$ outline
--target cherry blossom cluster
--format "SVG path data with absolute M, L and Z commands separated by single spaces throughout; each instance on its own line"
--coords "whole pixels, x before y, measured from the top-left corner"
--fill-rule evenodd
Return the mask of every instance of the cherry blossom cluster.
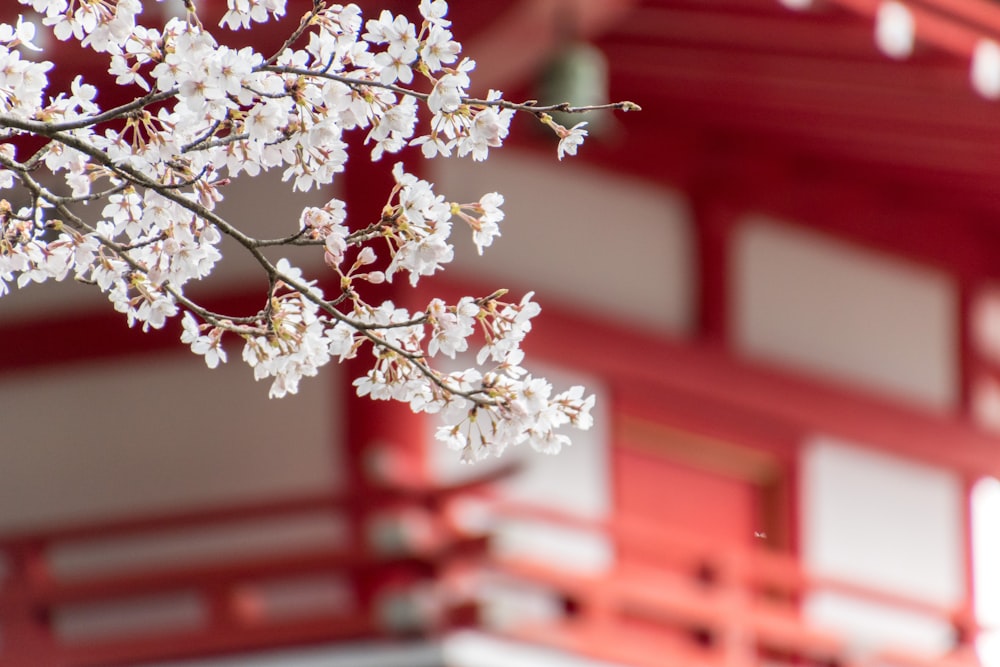
M 294 191 L 330 186 L 348 163 L 346 132 L 362 132 L 373 160 L 418 145 L 424 156 L 487 159 L 491 148 L 501 147 L 515 112 L 533 114 L 559 137 L 557 156 L 574 155 L 587 133 L 583 122 L 567 130 L 547 112 L 593 109 L 512 103 L 493 90 L 482 100 L 468 96 L 474 64 L 451 34 L 445 0 L 420 0 L 420 25 L 386 11 L 365 21 L 358 7 L 315 0 L 281 47 L 271 54 L 219 44 L 188 1 L 185 14 L 155 26 L 141 24 L 143 5 L 137 0 L 20 0 L 58 40 L 74 40 L 107 58 L 107 70 L 119 86 L 134 93 L 131 101 L 111 109 L 98 108 L 96 87 L 78 76 L 64 92 L 48 90 L 53 63 L 37 58 L 36 27 L 27 13 L 13 25 L 0 24 L 0 189 L 22 189 L 29 203 L 17 206 L 0 198 L 0 295 L 35 282 L 72 278 L 99 288 L 131 326 L 157 330 L 179 315 L 183 341 L 212 368 L 227 361 L 226 341 L 242 340 L 242 357 L 258 380 L 269 379 L 273 398 L 296 392 L 300 381 L 331 361 L 371 355 L 371 370 L 355 381 L 358 394 L 408 403 L 415 412 L 440 413 L 444 421 L 437 437 L 472 461 L 522 442 L 551 453 L 569 442 L 561 427 L 589 428 L 594 399 L 579 386 L 560 393 L 522 368 L 521 343 L 540 307 L 528 295 L 516 303 L 504 301 L 505 291 L 448 304 L 438 298 L 417 311 L 365 300 L 366 285 L 404 278 L 412 287 L 453 260 L 452 227 L 467 228 L 480 254 L 500 235 L 503 197 L 494 191 L 473 202 L 451 202 L 399 162 L 393 169 L 395 183 L 378 220 L 348 222 L 342 200 L 304 208 L 298 220 L 269 238 L 256 238 L 215 210 L 232 179 L 278 169 Z M 213 312 L 187 296 L 186 285 L 210 275 L 222 257 L 218 246 L 228 236 L 256 260 L 269 283 L 258 312 L 238 315 Z M 229 0 L 220 28 L 238 30 L 285 16 L 286 0 Z M 307 276 L 285 258 L 271 261 L 275 247 L 314 246 L 324 259 L 328 275 Z M 477 368 L 447 373 L 434 368 L 435 356 L 455 357 L 476 350 Z M 426 134 L 416 135 L 420 114 L 426 114 Z M 601 108 L 638 109 L 631 102 Z

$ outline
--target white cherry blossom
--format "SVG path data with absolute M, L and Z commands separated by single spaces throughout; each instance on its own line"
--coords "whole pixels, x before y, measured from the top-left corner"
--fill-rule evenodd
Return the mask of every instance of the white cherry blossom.
M 559 160 L 562 160 L 565 155 L 576 155 L 579 144 L 580 146 L 589 132 L 583 128 L 588 122 L 581 122 L 568 129 L 563 128 L 558 131 L 560 138 L 557 151 Z
M 348 166 L 347 136 L 355 132 L 370 145 L 372 160 L 418 145 L 424 156 L 484 160 L 505 141 L 515 112 L 531 114 L 559 136 L 558 159 L 574 154 L 587 133 L 582 122 L 567 130 L 550 119 L 551 107 L 510 103 L 493 89 L 482 101 L 468 97 L 474 63 L 453 38 L 446 0 L 419 0 L 420 26 L 386 10 L 366 21 L 356 4 L 313 3 L 301 22 L 289 21 L 289 40 L 278 53 L 260 53 L 249 38 L 242 46 L 224 46 L 194 9 L 161 25 L 144 25 L 140 0 L 18 0 L 26 12 L 12 24 L 0 24 L 0 226 L 0 293 L 71 277 L 100 289 L 129 325 L 154 330 L 181 314 L 181 340 L 212 369 L 227 361 L 226 341 L 242 340 L 241 358 L 275 398 L 299 391 L 301 379 L 316 375 L 326 363 L 359 357 L 370 360 L 370 369 L 354 382 L 360 396 L 406 402 L 414 411 L 438 415 L 445 423 L 436 435 L 469 462 L 522 443 L 552 453 L 570 442 L 562 427 L 590 428 L 593 399 L 577 386 L 561 393 L 523 368 L 520 345 L 540 309 L 530 294 L 508 303 L 503 289 L 484 297 L 464 296 L 452 305 L 435 298 L 420 312 L 366 300 L 368 286 L 404 275 L 411 286 L 442 269 L 453 259 L 453 223 L 467 228 L 480 255 L 500 236 L 504 197 L 493 191 L 468 204 L 453 203 L 399 162 L 393 169 L 395 182 L 378 220 L 349 220 L 342 200 L 304 208 L 296 221 L 276 221 L 268 237 L 252 237 L 240 220 L 223 219 L 217 212 L 232 180 L 278 169 L 292 191 L 326 187 Z M 188 295 L 188 284 L 209 277 L 220 261 L 223 236 L 250 255 L 267 279 L 261 307 L 245 313 L 216 313 Z M 76 75 L 66 91 L 48 89 L 53 63 L 39 58 L 34 41 L 39 21 L 59 40 L 74 40 L 104 59 L 109 78 L 130 101 L 114 109 L 101 108 L 96 82 Z M 219 27 L 238 31 L 285 15 L 285 0 L 229 0 Z M 281 254 L 288 246 L 307 246 L 324 259 L 326 275 L 303 272 Z M 454 358 L 477 347 L 480 367 L 445 373 L 434 367 L 437 356 Z M 4 196 L 19 188 L 31 204 L 16 209 Z M 632 110 L 637 106 L 624 102 L 604 107 Z

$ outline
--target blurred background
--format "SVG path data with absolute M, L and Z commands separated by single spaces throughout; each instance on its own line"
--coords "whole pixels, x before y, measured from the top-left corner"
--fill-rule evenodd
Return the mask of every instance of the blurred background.
M 405 159 L 449 199 L 465 203 L 496 189 L 507 198 L 501 236 L 481 259 L 458 228 L 455 266 L 412 291 L 400 286 L 385 297 L 421 309 L 431 297 L 535 290 L 543 310 L 526 344 L 530 368 L 562 387 L 581 383 L 597 394 L 596 426 L 555 457 L 517 450 L 470 467 L 433 439 L 434 420 L 353 396 L 350 382 L 365 364 L 326 368 L 292 397 L 273 401 L 237 358 L 213 372 L 179 343 L 180 324 L 149 334 L 132 331 L 93 289 L 76 284 L 32 286 L 0 300 L 0 665 L 6 667 L 188 666 L 707 667 L 907 667 L 1000 665 L 1000 111 L 1000 6 L 988 0 L 541 0 L 492 3 L 453 1 L 453 32 L 479 64 L 474 79 L 519 99 L 588 104 L 628 98 L 644 111 L 585 115 L 591 135 L 576 157 L 556 162 L 554 137 L 530 118 L 517 118 L 506 146 L 484 162 Z M 275 179 L 234 182 L 221 212 L 251 229 L 293 230 L 301 207 L 341 196 L 355 221 L 377 215 L 388 192 L 387 164 L 371 166 L 357 144 L 352 168 L 334 191 L 293 195 Z M 224 248 L 227 259 L 198 294 L 227 312 L 257 312 L 265 280 Z M 102 78 L 100 62 L 53 42 L 44 54 L 62 65 L 62 78 L 104 82 L 97 102 L 111 105 L 121 93 Z M 289 19 L 233 37 L 276 46 L 309 3 L 289 1 Z M 176 3 L 147 3 L 145 19 L 154 24 L 177 9 Z M 322 257 L 304 251 L 294 261 L 322 277 Z M 222 0 L 201 0 L 208 25 L 224 12 Z M 376 4 L 415 16 L 415 1 Z

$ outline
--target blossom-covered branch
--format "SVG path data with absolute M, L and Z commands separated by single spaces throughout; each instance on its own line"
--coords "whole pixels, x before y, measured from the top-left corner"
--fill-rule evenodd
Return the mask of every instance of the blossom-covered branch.
M 249 234 L 239 220 L 227 220 L 215 210 L 231 180 L 278 169 L 294 191 L 329 186 L 348 164 L 346 132 L 362 132 L 372 160 L 418 145 L 426 158 L 468 156 L 481 161 L 502 144 L 514 113 L 531 114 L 559 137 L 557 156 L 574 155 L 587 134 L 585 122 L 568 129 L 554 121 L 550 113 L 600 109 L 638 110 L 631 101 L 593 107 L 510 102 L 493 90 L 482 100 L 468 95 L 474 60 L 461 57 L 461 45 L 452 38 L 445 0 L 420 0 L 420 25 L 386 11 L 365 21 L 358 7 L 315 0 L 276 52 L 266 56 L 249 45 L 238 49 L 219 44 L 188 1 L 185 14 L 157 27 L 142 24 L 139 0 L 22 0 L 60 40 L 75 40 L 107 58 L 108 72 L 134 99 L 107 110 L 96 105 L 96 87 L 78 76 L 66 91 L 48 91 L 51 62 L 35 58 L 35 25 L 28 13 L 12 25 L 0 24 L 0 139 L 0 189 L 24 188 L 29 203 L 17 207 L 0 199 L 0 297 L 12 287 L 71 277 L 100 289 L 133 327 L 162 328 L 171 317 L 182 317 L 182 340 L 212 368 L 227 360 L 225 339 L 242 339 L 242 357 L 258 379 L 271 379 L 271 397 L 296 392 L 300 381 L 331 361 L 371 354 L 371 370 L 355 381 L 358 394 L 408 403 L 414 411 L 443 414 L 439 438 L 473 460 L 522 442 L 552 453 L 569 441 L 560 426 L 590 427 L 593 399 L 579 386 L 557 394 L 548 382 L 522 369 L 521 343 L 540 309 L 529 294 L 517 302 L 505 301 L 505 290 L 448 304 L 437 298 L 417 311 L 366 301 L 367 286 L 404 277 L 412 287 L 452 261 L 452 225 L 467 227 L 480 254 L 500 235 L 503 197 L 493 191 L 472 202 L 451 202 L 399 163 L 379 220 L 347 222 L 344 202 L 337 199 L 304 208 L 294 226 L 262 239 Z M 219 243 L 225 235 L 235 240 L 258 264 L 269 284 L 257 313 L 222 314 L 201 305 L 185 293 L 186 286 L 211 274 L 221 258 Z M 285 15 L 285 0 L 230 0 L 219 27 L 236 31 Z M 312 245 L 323 257 L 330 276 L 307 276 L 284 257 L 272 262 L 262 249 Z M 433 359 L 465 352 L 478 337 L 477 367 L 458 372 L 438 371 Z M 415 133 L 421 112 L 428 117 L 426 134 Z M 325 294 L 319 283 L 337 285 L 333 294 Z

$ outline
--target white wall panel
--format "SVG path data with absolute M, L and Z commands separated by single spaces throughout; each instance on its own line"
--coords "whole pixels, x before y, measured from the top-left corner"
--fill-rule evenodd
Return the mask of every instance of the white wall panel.
M 958 391 L 957 295 L 954 285 L 943 273 L 839 242 L 833 238 L 761 218 L 751 218 L 740 227 L 734 239 L 732 283 L 733 344 L 749 356 L 800 368 L 942 410 L 954 405 Z
M 801 471 L 801 549 L 805 568 L 814 575 L 850 583 L 942 607 L 956 605 L 964 599 L 963 492 L 960 478 L 954 473 L 874 451 L 828 437 L 817 437 L 805 446 Z M 947 619 L 912 609 L 820 590 L 805 607 L 814 620 L 843 630 L 860 642 L 868 645 L 880 641 L 929 650 L 944 649 L 951 637 Z
M 0 451 L 0 532 L 78 520 L 87 520 L 319 492 L 337 483 L 334 433 L 337 416 L 336 367 L 325 368 L 322 377 L 304 380 L 299 395 L 271 401 L 267 398 L 268 384 L 253 382 L 251 371 L 237 359 L 209 371 L 200 358 L 182 350 L 151 358 L 66 366 L 0 380 L 0 407 L 3 424 Z
M 290 183 L 281 183 L 281 169 L 253 178 L 239 177 L 223 188 L 225 199 L 217 207 L 216 212 L 250 235 L 260 238 L 276 238 L 297 232 L 300 213 L 304 207 L 321 205 L 334 196 L 334 189 L 313 190 L 307 193 L 291 192 Z M 20 290 L 11 282 L 11 292 L 0 299 L 0 321 L 7 323 L 17 320 L 51 317 L 53 313 L 65 315 L 98 310 L 111 312 L 111 306 L 106 296 L 94 287 L 76 283 L 71 277 L 60 283 L 50 281 L 40 284 L 31 284 Z M 245 289 L 248 284 L 255 285 L 263 295 L 267 281 L 259 266 L 246 250 L 225 236 L 219 246 L 223 257 L 209 277 L 197 285 L 191 283 L 185 293 L 198 295 L 199 291 Z M 297 266 L 317 273 L 330 270 L 324 266 L 322 248 L 292 248 L 264 251 L 273 259 L 285 255 Z M 96 208 L 91 214 L 100 213 Z
M 537 290 L 539 303 L 560 303 L 648 327 L 675 333 L 690 331 L 693 319 L 693 251 L 688 208 L 678 194 L 566 161 L 558 164 L 554 155 L 538 156 L 506 148 L 491 155 L 486 164 L 465 160 L 436 160 L 438 192 L 450 200 L 477 201 L 483 194 L 495 190 L 504 195 L 506 219 L 500 224 L 502 236 L 478 258 L 465 229 L 455 226 L 455 271 L 500 287 Z

